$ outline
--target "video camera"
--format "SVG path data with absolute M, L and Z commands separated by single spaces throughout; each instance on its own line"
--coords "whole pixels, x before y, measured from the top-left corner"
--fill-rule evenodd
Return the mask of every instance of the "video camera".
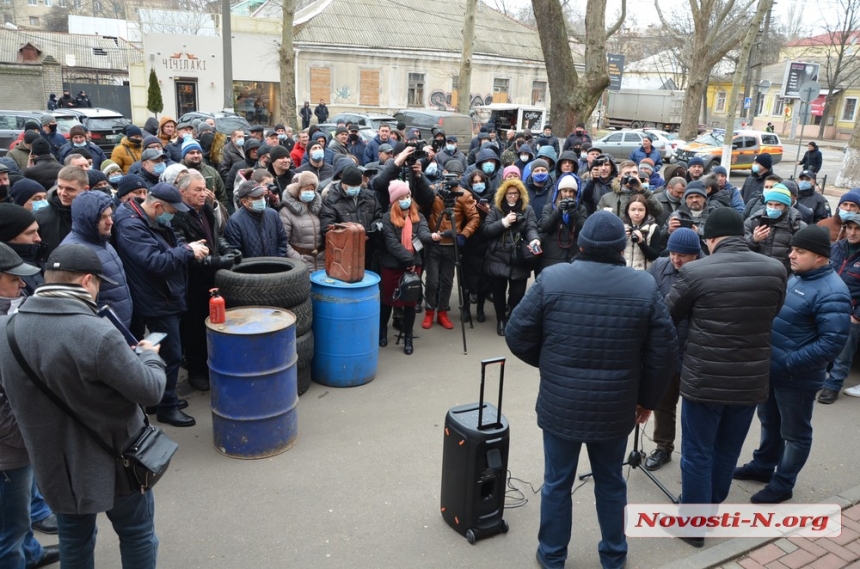
M 412 140 L 405 142 L 405 147 L 410 149 L 410 147 L 415 149 L 413 153 L 407 158 L 407 163 L 414 164 L 417 160 L 426 158 L 426 153 L 424 150 L 426 143 L 422 140 Z
M 453 207 L 456 201 L 456 199 L 465 193 L 461 190 L 456 190 L 459 186 L 459 179 L 457 174 L 445 173 L 443 177 L 441 184 L 437 190 L 437 195 L 442 197 L 445 207 Z
M 622 186 L 636 188 L 640 187 L 640 178 L 636 175 L 630 174 L 626 174 L 621 178 L 621 182 Z

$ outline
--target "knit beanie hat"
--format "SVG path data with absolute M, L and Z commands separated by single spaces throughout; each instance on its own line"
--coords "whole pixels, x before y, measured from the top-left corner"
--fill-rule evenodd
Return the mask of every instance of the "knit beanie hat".
M 257 156 L 258 160 L 264 156 L 269 155 L 271 151 L 272 147 L 268 145 L 264 144 L 261 144 L 258 149 Z
M 79 135 L 80 136 L 86 136 L 86 132 L 82 125 L 74 125 L 69 131 L 69 136 L 71 137 Z
M 513 165 L 511 165 L 504 168 L 503 173 L 503 180 L 506 179 L 509 174 L 516 174 L 518 178 L 519 177 L 521 176 L 520 169 Z
M 45 139 L 40 137 L 40 138 L 34 141 L 31 146 L 31 153 L 37 156 L 43 156 L 51 154 L 50 144 Z
M 40 122 L 42 126 L 49 124 L 52 122 L 56 122 L 56 117 L 50 114 L 45 114 L 40 117 Z
M 796 247 L 807 250 L 827 258 L 831 257 L 831 245 L 829 231 L 823 227 L 816 225 L 809 225 L 795 233 L 790 242 L 791 247 Z
M 667 247 L 667 251 L 681 254 L 691 254 L 698 255 L 701 251 L 700 240 L 698 235 L 693 229 L 681 227 L 675 230 L 670 236 L 668 240 Z
M 163 173 L 159 176 L 159 182 L 163 182 L 171 185 L 175 185 L 175 181 L 182 172 L 188 171 L 188 168 L 184 165 L 180 163 L 174 163 L 167 167 Z
M 741 214 L 733 208 L 729 207 L 720 207 L 709 214 L 706 221 L 704 231 L 704 238 L 708 239 L 729 236 L 744 236 L 744 223 Z
M 707 191 L 704 185 L 701 181 L 695 180 L 687 185 L 683 196 L 685 200 L 689 195 L 700 195 L 707 198 Z
M 280 159 L 284 157 L 289 156 L 289 151 L 283 146 L 279 145 L 272 148 L 269 153 L 270 159 L 270 163 Z
M 87 170 L 88 184 L 90 188 L 94 188 L 98 184 L 102 182 L 107 182 L 107 176 L 100 170 Z
M 768 191 L 763 194 L 763 197 L 765 204 L 770 201 L 777 202 L 783 204 L 787 207 L 791 207 L 791 193 L 785 185 L 781 183 L 777 183 Z
M 36 220 L 32 212 L 19 205 L 10 203 L 0 203 L 0 242 L 7 243 L 18 236 L 34 223 Z M 44 191 L 43 187 L 40 191 Z
M 25 144 L 31 144 L 42 136 L 38 132 L 34 131 L 27 131 L 24 136 L 23 140 Z
M 854 203 L 860 207 L 860 188 L 855 188 L 850 191 L 843 194 L 839 200 L 838 205 L 847 202 Z
M 388 190 L 390 198 L 390 203 L 392 204 L 409 194 L 410 189 L 407 183 L 399 180 L 394 180 L 390 182 Z
M 549 163 L 545 160 L 541 158 L 540 158 L 531 162 L 531 171 L 534 172 L 534 170 L 540 167 L 542 167 L 546 169 L 549 169 Z
M 688 168 L 691 166 L 698 165 L 704 167 L 704 160 L 700 157 L 692 157 L 688 162 Z
M 126 135 L 127 137 L 138 136 L 142 136 L 142 130 L 138 127 L 134 125 L 129 125 L 131 126 L 126 127 Z
M 576 192 L 578 189 L 576 178 L 572 175 L 564 175 L 558 182 L 558 190 L 567 189 L 571 189 Z
M 181 155 L 184 160 L 187 153 L 191 151 L 196 150 L 203 153 L 203 149 L 199 142 L 194 139 L 188 139 L 182 144 L 181 151 Z
M 792 180 L 784 180 L 781 184 L 785 186 L 789 191 L 792 197 L 792 198 L 796 198 L 799 192 L 799 188 L 796 181 Z
M 205 132 L 209 132 L 213 130 L 211 125 L 208 123 L 204 122 L 200 122 L 196 127 L 198 135 L 198 136 L 204 133 Z
M 761 153 L 756 157 L 754 161 L 769 170 L 772 168 L 772 156 L 768 153 Z
M 358 167 L 354 166 L 349 166 L 344 169 L 341 175 L 341 182 L 348 186 L 353 187 L 361 185 L 362 181 L 362 174 Z
M 716 175 L 720 174 L 728 176 L 728 172 L 726 168 L 721 166 L 717 166 L 712 170 L 712 174 Z
M 588 217 L 578 238 L 578 244 L 586 251 L 592 250 L 613 251 L 622 252 L 628 244 L 624 225 L 620 218 L 608 211 L 599 211 Z
M 152 135 L 147 135 L 149 136 L 144 137 L 142 141 L 142 148 L 147 148 L 153 144 L 158 144 L 159 146 L 163 146 L 162 140 L 156 136 Z
M 11 186 L 9 194 L 15 204 L 22 206 L 33 197 L 36 193 L 45 192 L 45 188 L 39 183 L 33 180 L 26 178 L 22 178 Z
M 101 170 L 106 176 L 110 177 L 111 174 L 118 171 L 121 175 L 121 167 L 110 159 L 102 161 Z
M 121 198 L 133 191 L 139 189 L 147 189 L 147 186 L 145 182 L 140 176 L 133 174 L 128 174 L 123 176 L 117 187 L 116 197 Z
M 464 173 L 464 168 L 461 162 L 455 158 L 451 158 L 443 163 L 443 169 L 452 174 L 460 174 Z M 519 173 L 519 170 L 516 171 Z
M 653 161 L 649 158 L 644 158 L 646 159 L 641 160 L 638 166 L 640 170 L 646 169 L 652 172 L 656 169 Z

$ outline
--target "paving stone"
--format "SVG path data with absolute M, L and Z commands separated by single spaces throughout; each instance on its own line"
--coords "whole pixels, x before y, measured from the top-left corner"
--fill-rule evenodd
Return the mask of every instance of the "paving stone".
M 860 520 L 860 503 L 850 508 L 843 510 L 843 516 L 846 516 L 851 519 L 855 521 Z
M 815 560 L 818 557 L 803 549 L 799 549 L 798 551 L 787 555 L 779 559 L 780 562 L 792 569 L 798 569 L 806 566 Z
M 747 557 L 738 561 L 739 564 L 745 569 L 762 569 L 765 567 L 752 559 Z
M 826 538 L 840 545 L 844 545 L 853 541 L 860 539 L 860 532 L 855 531 L 851 529 L 843 527 L 841 535 L 836 537 L 830 538 Z
M 810 569 L 840 569 L 846 565 L 846 561 L 837 555 L 831 553 L 826 556 L 818 559 L 810 565 Z
M 785 538 L 781 538 L 774 542 L 777 547 L 781 549 L 787 553 L 791 553 L 797 550 L 798 546 L 793 543 Z
M 762 565 L 766 565 L 772 561 L 776 560 L 785 555 L 787 553 L 772 542 L 762 548 L 752 551 L 747 556 Z
M 777 560 L 778 561 L 773 561 L 770 563 L 766 565 L 766 569 L 791 569 L 779 561 Z
M 825 556 L 829 551 L 807 538 L 799 538 L 789 538 L 790 542 L 811 553 L 819 557 Z
M 846 562 L 850 562 L 860 558 L 860 554 L 850 550 L 845 547 L 830 540 L 821 540 L 816 544 L 843 558 Z

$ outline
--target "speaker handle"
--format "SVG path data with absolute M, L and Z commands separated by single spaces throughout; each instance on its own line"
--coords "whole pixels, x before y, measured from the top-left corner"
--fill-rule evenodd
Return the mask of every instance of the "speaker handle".
M 499 357 L 483 360 L 481 362 L 481 378 L 479 403 L 478 424 L 478 430 L 494 428 L 501 428 L 502 403 L 504 376 L 506 357 Z M 484 390 L 485 382 L 486 367 L 497 363 L 500 364 L 499 387 L 499 394 L 498 398 L 496 423 L 488 425 L 483 425 Z

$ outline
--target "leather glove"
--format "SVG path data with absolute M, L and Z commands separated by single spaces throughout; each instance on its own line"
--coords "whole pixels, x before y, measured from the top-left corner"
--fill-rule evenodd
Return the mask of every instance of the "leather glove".
M 227 257 L 231 257 L 233 265 L 237 265 L 242 262 L 243 258 L 241 251 L 237 250 L 231 250 L 227 255 Z
M 467 240 L 465 236 L 459 233 L 456 237 L 458 248 L 462 248 L 466 246 L 466 242 Z

